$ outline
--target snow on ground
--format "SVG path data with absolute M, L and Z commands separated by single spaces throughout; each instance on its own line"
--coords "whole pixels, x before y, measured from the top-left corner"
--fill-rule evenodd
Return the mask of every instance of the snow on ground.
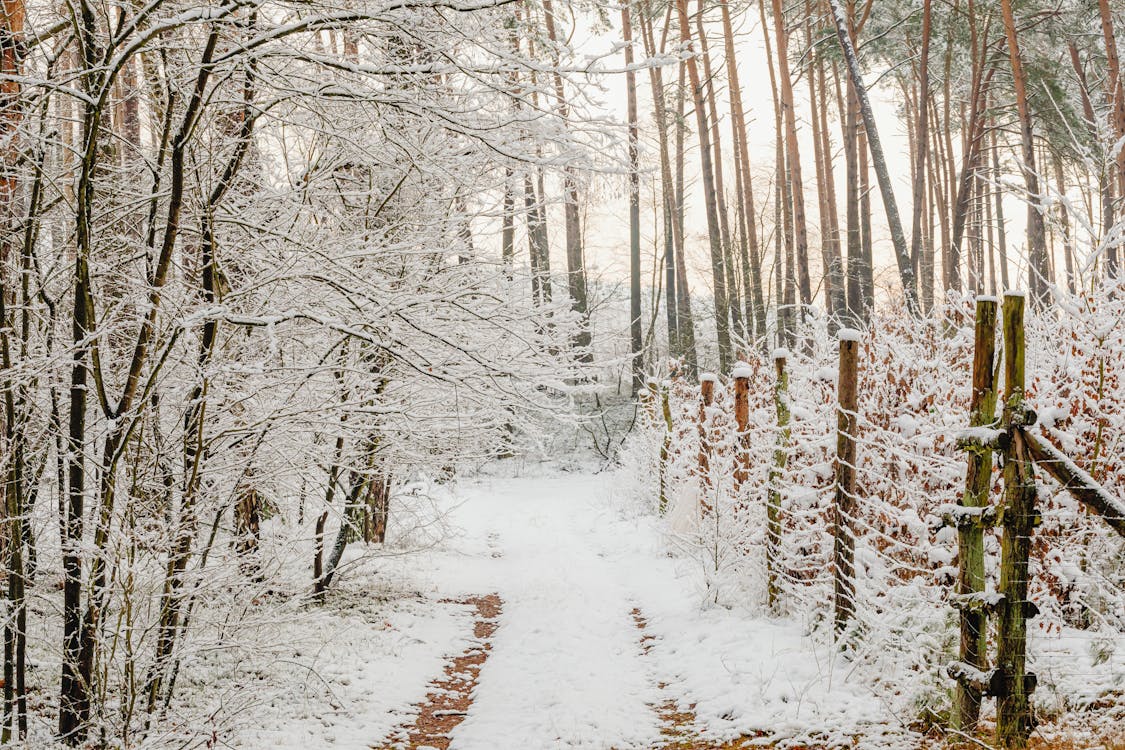
M 658 745 L 659 721 L 652 706 L 670 698 L 684 706 L 695 702 L 699 728 L 715 739 L 763 731 L 781 736 L 804 736 L 814 733 L 859 733 L 874 724 L 899 725 L 849 672 L 847 664 L 802 633 L 801 625 L 784 619 L 751 619 L 744 613 L 719 608 L 701 609 L 697 564 L 670 557 L 654 518 L 624 518 L 613 498 L 614 480 L 612 474 L 560 473 L 516 478 L 482 477 L 461 482 L 449 521 L 461 534 L 439 550 L 411 564 L 421 589 L 437 597 L 497 591 L 505 601 L 491 656 L 484 666 L 474 705 L 453 735 L 452 750 L 496 748 L 650 748 Z M 640 636 L 629 613 L 636 605 L 648 620 L 647 632 L 656 637 L 648 654 L 641 653 Z
M 832 650 L 804 635 L 799 623 L 701 604 L 698 563 L 672 557 L 655 518 L 627 518 L 616 499 L 613 475 L 574 472 L 520 477 L 480 476 L 439 491 L 436 501 L 447 512 L 448 537 L 431 549 L 407 555 L 384 556 L 352 570 L 338 581 L 338 594 L 295 641 L 293 658 L 272 657 L 268 665 L 237 669 L 224 688 L 234 700 L 247 679 L 286 684 L 238 711 L 230 747 L 367 749 L 385 739 L 394 726 L 409 722 L 430 681 L 441 675 L 444 661 L 467 647 L 473 620 L 467 608 L 441 600 L 497 591 L 505 604 L 468 716 L 454 731 L 451 750 L 487 750 L 569 748 L 626 750 L 659 747 L 660 720 L 653 706 L 671 698 L 684 707 L 694 703 L 699 731 L 718 740 L 761 731 L 779 738 L 897 732 L 900 725 Z M 645 654 L 631 612 L 637 606 L 647 619 L 652 648 Z
M 185 671 L 203 675 L 207 684 L 185 686 L 185 693 L 197 695 L 221 711 L 216 736 L 224 740 L 218 747 L 285 750 L 315 750 L 323 747 L 366 749 L 399 725 L 414 718 L 412 705 L 424 699 L 429 681 L 441 673 L 447 657 L 464 651 L 471 639 L 473 618 L 469 607 L 405 597 L 389 600 L 343 592 L 321 608 L 315 607 L 283 624 L 285 645 L 262 642 L 261 649 L 232 660 L 228 653 L 216 654 L 217 664 L 185 664 Z

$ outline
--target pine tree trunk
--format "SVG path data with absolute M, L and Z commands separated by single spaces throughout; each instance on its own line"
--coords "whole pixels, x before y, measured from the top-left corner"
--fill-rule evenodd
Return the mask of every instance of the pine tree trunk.
M 629 176 L 630 296 L 630 323 L 632 394 L 636 398 L 643 387 L 643 335 L 642 330 L 640 248 L 639 164 L 636 83 L 632 67 L 634 59 L 630 3 L 626 2 L 621 8 L 626 70 Z
M 913 316 L 920 313 L 917 298 L 917 285 L 889 174 L 870 103 L 863 83 L 858 61 L 838 0 L 828 0 L 836 26 L 837 34 L 849 73 L 855 88 L 872 160 L 887 216 L 907 309 Z
M 1005 290 L 1009 288 L 1009 270 L 1006 235 L 1006 224 L 1003 211 L 1003 190 L 995 189 L 995 215 L 997 230 L 998 248 L 1001 286 Z M 1001 174 L 999 162 L 999 135 L 994 129 L 992 147 L 992 158 L 993 180 L 996 184 L 1000 184 Z
M 686 132 L 685 109 L 687 64 L 682 62 L 679 66 L 677 88 L 676 140 L 675 160 L 676 164 L 675 205 L 676 256 L 677 296 L 678 306 L 677 315 L 680 335 L 681 351 L 688 376 L 694 377 L 697 373 L 698 362 L 691 301 L 686 269 L 685 198 L 685 136 Z
M 924 194 L 927 171 L 929 137 L 928 132 L 929 119 L 928 104 L 930 97 L 929 70 L 929 60 L 931 29 L 931 8 L 932 0 L 923 0 L 923 12 L 918 80 L 919 95 L 916 110 L 915 146 L 912 205 L 911 259 L 917 274 L 921 269 L 921 256 L 923 252 L 923 210 L 925 206 L 925 198 Z M 928 292 L 922 291 L 923 308 L 928 311 L 932 306 L 932 288 Z M 930 304 L 924 300 L 928 295 Z M 926 279 L 922 279 L 922 283 L 926 284 Z
M 731 360 L 731 344 L 727 303 L 726 275 L 719 223 L 717 199 L 711 160 L 711 147 L 703 85 L 694 54 L 685 61 L 691 84 L 700 148 L 701 168 L 710 248 L 713 283 L 713 292 L 720 371 L 728 371 Z M 688 49 L 693 49 L 692 38 L 686 0 L 677 0 L 681 39 Z
M 798 285 L 802 310 L 812 304 L 812 291 L 808 255 L 808 243 L 804 191 L 797 134 L 795 103 L 788 57 L 788 38 L 782 0 L 772 0 L 773 15 L 778 67 L 777 77 L 780 84 L 780 102 L 785 128 L 785 139 L 789 198 Z
M 591 336 L 587 287 L 579 212 L 578 189 L 574 168 L 568 165 L 563 172 L 564 217 L 568 283 L 568 289 L 572 302 L 571 308 L 578 314 L 581 323 L 573 338 L 574 344 L 581 352 L 580 361 L 592 363 Z M 566 98 L 562 76 L 559 69 L 558 39 L 552 0 L 543 0 L 545 25 L 552 50 L 552 57 L 555 67 L 552 73 L 557 111 L 565 129 L 569 127 L 569 105 Z
M 712 69 L 708 41 L 704 24 L 704 0 L 700 0 L 699 9 L 696 15 L 696 25 L 704 68 L 704 78 L 706 82 L 706 97 L 711 130 L 712 159 L 717 210 L 723 253 L 729 322 L 733 332 L 732 336 L 737 335 L 742 326 L 736 268 L 733 252 L 733 236 L 730 228 L 729 213 L 727 208 L 724 182 L 722 149 L 715 89 L 715 79 Z
M 1098 0 L 1099 10 L 1107 61 L 1106 97 L 1111 106 L 1110 124 L 1114 142 L 1117 146 L 1115 161 L 1117 176 L 1117 194 L 1125 196 L 1125 146 L 1121 143 L 1125 135 L 1125 84 L 1122 80 L 1110 0 Z M 1118 264 L 1118 251 L 1115 245 L 1107 250 L 1107 272 L 1112 277 L 1117 276 Z
M 676 265 L 676 231 L 675 191 L 672 174 L 668 140 L 668 119 L 661 66 L 650 66 L 648 69 L 660 157 L 661 177 L 661 202 L 663 218 L 664 265 L 667 329 L 669 355 L 673 358 L 682 356 L 679 330 Z M 647 18 L 646 13 L 640 13 L 639 18 L 647 57 L 654 57 L 657 52 L 651 20 Z M 669 6 L 665 20 L 665 39 L 672 9 Z M 665 47 L 662 39 L 661 53 Z
M 1027 76 L 1023 66 L 1011 0 L 1000 0 L 1011 65 L 1020 129 L 1020 138 L 1027 195 L 1028 288 L 1033 304 L 1042 305 L 1048 301 L 1048 284 L 1049 274 L 1044 219 L 1039 209 L 1041 198 L 1034 148 L 1032 116 L 1027 94 Z
M 833 225 L 833 211 L 829 208 L 835 204 L 834 187 L 831 187 L 831 157 L 826 136 L 822 129 L 822 95 L 818 98 L 816 69 L 822 66 L 822 58 L 818 55 L 810 63 L 806 72 L 808 82 L 817 193 L 823 281 L 830 336 L 835 334 L 846 306 L 846 291 L 835 245 L 836 229 Z M 812 23 L 806 18 L 805 29 L 806 47 L 813 49 Z M 811 9 L 806 1 L 806 15 L 811 17 Z
M 734 44 L 734 37 L 728 0 L 720 0 L 722 16 L 728 83 L 734 138 L 736 146 L 736 161 L 740 164 L 739 201 L 745 216 L 744 245 L 747 249 L 749 272 L 746 315 L 748 328 L 764 343 L 766 334 L 766 312 L 761 265 L 762 260 L 757 231 L 757 218 L 752 183 L 752 165 L 750 161 L 746 123 Z
M 1076 290 L 1074 271 L 1074 244 L 1070 225 L 1069 208 L 1060 201 L 1057 209 L 1059 225 L 1063 235 L 1064 265 L 1068 290 L 1072 295 Z M 1061 155 L 1056 150 L 1053 154 L 1053 158 L 1057 192 L 1062 199 L 1066 196 L 1065 172 Z

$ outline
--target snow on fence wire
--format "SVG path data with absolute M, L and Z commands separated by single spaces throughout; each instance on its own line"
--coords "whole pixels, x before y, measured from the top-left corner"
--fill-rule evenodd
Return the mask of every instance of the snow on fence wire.
M 909 707 L 943 715 L 956 730 L 974 729 L 982 696 L 998 696 L 998 739 L 1006 746 L 1022 746 L 1033 724 L 1029 700 L 1036 678 L 1024 678 L 1025 628 L 1056 633 L 1061 628 L 1125 630 L 1125 597 L 1120 532 L 1125 521 L 1125 503 L 1105 488 L 1123 472 L 1117 441 L 1125 437 L 1125 394 L 1115 368 L 1120 332 L 1094 326 L 1082 315 L 1036 322 L 1031 332 L 1031 376 L 1024 382 L 1022 296 L 1005 297 L 1007 356 L 994 355 L 998 301 L 987 297 L 924 321 L 884 321 L 867 332 L 840 331 L 838 347 L 795 356 L 786 350 L 746 357 L 725 380 L 705 374 L 698 384 L 684 377 L 648 381 L 643 423 L 659 449 L 652 466 L 659 478 L 659 508 L 681 546 L 701 558 L 709 597 L 717 602 L 744 593 L 778 613 L 802 614 L 817 628 L 827 624 L 856 661 L 867 665 L 876 689 L 911 701 Z M 1036 491 L 1033 465 L 1038 461 L 1052 479 Z M 1025 400 L 1046 412 L 1040 427 Z M 1061 359 L 1053 357 L 1059 335 L 1068 346 Z M 996 365 L 1005 361 L 1006 379 L 997 378 Z M 994 660 L 987 655 L 993 642 L 1001 649 Z M 1005 598 L 1036 605 L 1004 606 Z M 988 620 L 1001 621 L 989 637 Z

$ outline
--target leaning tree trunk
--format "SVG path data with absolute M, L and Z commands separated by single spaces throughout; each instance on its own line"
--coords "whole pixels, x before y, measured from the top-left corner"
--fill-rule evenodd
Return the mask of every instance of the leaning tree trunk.
M 862 77 L 856 53 L 848 32 L 846 22 L 839 5 L 839 0 L 827 0 L 835 22 L 838 37 L 859 104 L 868 143 L 890 230 L 907 308 L 913 316 L 920 313 L 917 297 L 916 281 L 888 170 L 871 106 Z

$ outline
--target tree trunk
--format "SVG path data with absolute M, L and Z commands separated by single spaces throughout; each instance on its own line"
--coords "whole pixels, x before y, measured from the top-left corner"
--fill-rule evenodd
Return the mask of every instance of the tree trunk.
M 1056 187 L 1060 200 L 1057 208 L 1059 225 L 1063 235 L 1064 264 L 1068 291 L 1072 294 L 1076 292 L 1076 286 L 1074 274 L 1074 243 L 1070 226 L 1069 207 L 1062 202 L 1066 195 L 1065 175 L 1063 161 L 1061 155 L 1055 150 L 1053 158 L 1056 182 Z
M 1032 116 L 1026 90 L 1027 78 L 1023 65 L 1011 0 L 1000 0 L 1002 14 L 1012 70 L 1015 94 L 1019 118 L 1022 154 L 1028 204 L 1027 216 L 1028 268 L 1028 288 L 1033 304 L 1042 305 L 1047 302 L 1049 274 L 1044 219 L 1039 209 L 1041 198 L 1034 148 Z
M 746 291 L 747 301 L 747 328 L 752 329 L 749 321 L 753 321 L 752 331 L 764 344 L 766 332 L 766 312 L 761 265 L 762 260 L 757 231 L 757 220 L 752 183 L 752 166 L 750 162 L 746 123 L 734 43 L 734 37 L 728 0 L 720 0 L 723 26 L 728 85 L 737 162 L 740 162 L 741 176 L 739 191 L 740 204 L 745 214 L 745 242 L 749 264 L 749 286 Z
M 929 119 L 928 104 L 930 96 L 929 83 L 929 55 L 931 31 L 931 8 L 932 0 L 923 0 L 923 11 L 921 47 L 918 72 L 919 88 L 919 96 L 916 108 L 915 153 L 913 162 L 914 170 L 913 176 L 911 258 L 916 270 L 920 271 L 923 248 L 923 209 L 925 205 L 924 193 L 927 170 L 929 137 L 928 132 Z M 928 311 L 932 305 L 923 302 L 923 307 Z M 928 295 L 932 303 L 932 287 Z M 927 293 L 923 290 L 922 297 L 927 297 Z
M 804 193 L 797 133 L 794 95 L 788 57 L 788 38 L 782 0 L 772 0 L 772 5 L 778 65 L 777 77 L 780 84 L 780 101 L 785 127 L 785 138 L 789 197 L 800 302 L 803 308 L 812 304 L 812 292 L 809 268 L 807 228 Z
M 700 75 L 694 52 L 685 62 L 691 83 L 700 147 L 700 154 L 708 232 L 710 245 L 713 282 L 713 292 L 719 356 L 720 371 L 728 371 L 731 360 L 731 345 L 727 304 L 726 275 L 719 223 L 718 211 L 711 159 L 711 145 L 706 113 L 706 104 Z M 690 50 L 693 46 L 687 7 L 687 0 L 676 0 L 682 41 Z
M 808 80 L 815 170 L 817 187 L 823 283 L 830 336 L 834 335 L 846 307 L 846 293 L 839 256 L 837 231 L 833 224 L 834 211 L 829 208 L 835 204 L 834 188 L 831 178 L 831 154 L 822 123 L 823 92 L 818 98 L 816 72 L 818 68 L 823 73 L 821 56 L 817 55 L 809 64 L 806 74 Z M 806 18 L 805 29 L 806 47 L 813 50 L 812 23 Z M 811 16 L 811 9 L 806 5 L 807 15 Z M 819 81 L 823 85 L 823 75 Z
M 686 87 L 685 82 L 687 63 L 681 63 L 678 69 L 675 159 L 676 164 L 675 207 L 676 257 L 675 261 L 677 282 L 677 317 L 680 336 L 681 352 L 688 375 L 694 377 L 697 373 L 698 365 L 692 308 L 686 269 L 685 199 L 685 136 L 686 132 L 685 105 Z
M 907 309 L 913 316 L 920 313 L 917 298 L 916 281 L 889 174 L 871 107 L 862 78 L 857 57 L 838 0 L 827 0 L 836 24 L 837 34 L 858 99 L 872 160 L 887 216 Z
M 577 179 L 573 167 L 567 166 L 563 171 L 564 216 L 568 282 L 568 289 L 572 303 L 571 308 L 579 315 L 580 325 L 573 337 L 574 344 L 580 351 L 580 361 L 592 363 L 591 338 L 587 287 L 579 212 Z M 551 46 L 554 66 L 552 73 L 557 110 L 564 127 L 569 129 L 569 109 L 559 65 L 558 39 L 552 0 L 543 0 L 545 25 Z M 631 55 L 631 50 L 627 49 L 627 55 Z
M 1125 135 L 1125 83 L 1121 79 L 1120 65 L 1110 4 L 1110 0 L 1099 0 L 1099 10 L 1107 61 L 1107 100 L 1111 106 L 1110 124 L 1116 146 L 1115 163 L 1117 174 L 1117 194 L 1125 197 L 1125 144 L 1121 143 Z M 1117 276 L 1118 252 L 1115 245 L 1107 250 L 1107 272 L 1112 277 Z
M 632 395 L 637 398 L 643 387 L 643 346 L 641 298 L 640 237 L 640 203 L 639 164 L 636 83 L 632 66 L 634 61 L 630 1 L 621 6 L 621 12 L 626 70 L 629 175 L 630 299 L 630 324 Z
M 663 219 L 664 259 L 667 330 L 669 355 L 674 358 L 682 355 L 679 330 L 676 261 L 676 228 L 675 191 L 672 174 L 668 140 L 668 120 L 661 66 L 650 66 L 648 69 L 659 148 L 661 171 L 661 200 Z M 657 53 L 652 23 L 643 12 L 639 16 L 647 57 L 654 57 Z M 671 6 L 669 6 L 665 20 L 665 35 L 670 21 Z M 662 39 L 661 53 L 664 47 L 664 39 Z

